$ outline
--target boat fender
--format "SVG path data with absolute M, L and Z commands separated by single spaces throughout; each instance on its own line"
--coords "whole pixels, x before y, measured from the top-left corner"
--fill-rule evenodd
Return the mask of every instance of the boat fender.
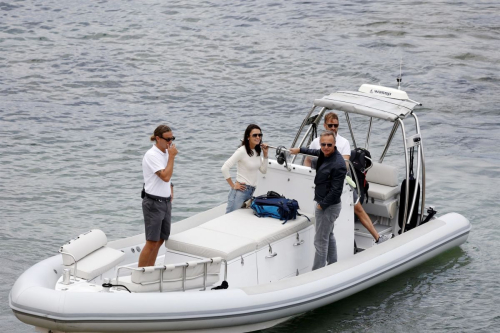
M 408 231 L 418 226 L 418 210 L 420 199 L 420 184 L 417 179 L 415 179 L 413 170 L 414 148 L 415 147 L 411 147 L 409 155 L 410 159 L 409 168 L 409 179 L 404 179 L 401 185 L 400 190 L 400 203 L 398 219 L 398 223 L 400 227 L 399 234 L 401 234 L 403 223 L 405 223 L 405 228 L 404 232 Z M 405 209 L 406 195 L 406 187 L 409 187 L 408 207 L 406 209 L 408 214 L 413 201 L 414 203 L 414 209 L 411 217 L 407 215 L 407 221 L 403 221 L 404 213 Z M 414 198 L 415 188 L 417 188 L 416 196 Z

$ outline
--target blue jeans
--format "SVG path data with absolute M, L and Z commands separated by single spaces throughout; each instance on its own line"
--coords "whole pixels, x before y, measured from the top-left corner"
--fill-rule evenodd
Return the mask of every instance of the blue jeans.
M 226 210 L 226 214 L 231 212 L 237 209 L 241 208 L 241 207 L 245 201 L 252 198 L 253 194 L 255 190 L 255 187 L 247 185 L 245 185 L 246 189 L 242 191 L 240 190 L 231 189 L 228 196 L 228 201 Z
M 337 262 L 337 251 L 335 238 L 333 232 L 335 220 L 338 218 L 341 210 L 341 203 L 329 206 L 326 210 L 321 210 L 316 207 L 315 212 L 315 228 L 316 232 L 314 240 L 315 251 L 315 255 L 312 270 L 315 270 L 323 267 L 327 264 L 331 264 Z

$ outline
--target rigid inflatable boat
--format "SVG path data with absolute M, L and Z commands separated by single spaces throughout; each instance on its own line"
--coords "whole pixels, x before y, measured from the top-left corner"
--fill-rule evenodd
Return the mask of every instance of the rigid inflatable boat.
M 329 109 L 344 113 L 352 138 L 352 144 L 357 147 L 349 114 L 365 115 L 369 121 L 365 148 L 369 147 L 373 119 L 380 119 L 394 123 L 378 162 L 373 159 L 365 178 L 369 182 L 368 201 L 363 206 L 380 235 L 394 235 L 387 241 L 379 245 L 354 216 L 353 187 L 360 187 L 358 179 L 354 177 L 355 184 L 346 179 L 342 195 L 342 209 L 334 229 L 338 251 L 338 262 L 312 272 L 314 252 L 314 182 L 315 170 L 303 165 L 304 156 L 297 155 L 292 158 L 284 148 L 277 149 L 277 160 L 269 160 L 268 173 L 261 175 L 254 195 L 264 194 L 271 190 L 298 201 L 302 215 L 283 224 L 279 219 L 256 217 L 251 209 L 240 209 L 225 215 L 225 204 L 193 216 L 172 225 L 172 234 L 159 253 L 154 267 L 137 268 L 138 257 L 145 242 L 144 234 L 109 242 L 101 230 L 95 229 L 78 236 L 59 248 L 59 253 L 32 266 L 19 277 L 9 295 L 10 306 L 18 319 L 45 332 L 247 332 L 271 327 L 294 316 L 339 300 L 390 278 L 466 241 L 471 228 L 469 221 L 455 212 L 438 217 L 433 209 L 425 206 L 425 163 L 419 123 L 413 108 L 419 105 L 402 90 L 364 84 L 358 91 L 340 91 L 316 100 L 301 125 L 291 147 L 307 146 L 315 136 L 315 129 Z M 397 167 L 382 162 L 399 127 L 402 134 L 406 169 L 400 175 Z M 416 159 L 416 181 L 420 186 L 402 186 L 401 179 L 408 180 L 413 173 L 412 158 Z M 414 134 L 407 134 L 404 119 L 413 119 Z M 211 289 L 224 284 L 228 283 L 228 289 Z

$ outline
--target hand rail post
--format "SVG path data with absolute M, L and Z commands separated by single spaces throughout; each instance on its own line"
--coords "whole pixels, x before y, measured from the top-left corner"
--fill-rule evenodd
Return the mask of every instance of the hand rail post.
M 360 198 L 360 187 L 358 179 L 353 165 L 351 161 L 347 159 L 344 159 L 349 165 L 352 171 L 352 173 L 355 179 L 356 186 L 358 190 L 358 193 L 356 202 L 354 203 L 354 207 L 359 202 Z
M 71 257 L 73 259 L 74 263 L 74 267 L 73 274 L 74 282 L 76 282 L 77 266 L 77 262 L 75 258 L 72 254 L 71 254 L 67 252 L 61 251 L 59 252 L 63 255 L 67 255 Z M 71 275 L 71 270 L 70 273 Z
M 403 138 L 403 142 L 405 155 L 406 175 L 406 179 L 407 183 L 405 187 L 405 202 L 404 211 L 401 230 L 401 234 L 405 233 L 404 232 L 407 218 L 408 207 L 409 185 L 409 169 L 408 152 L 407 147 L 405 130 L 403 121 L 399 118 L 398 119 L 402 130 Z
M 203 285 L 203 289 L 201 290 L 205 291 L 206 289 L 206 285 L 208 272 L 207 267 L 208 263 L 206 261 L 204 264 L 204 270 Z M 212 261 L 213 263 L 213 258 Z

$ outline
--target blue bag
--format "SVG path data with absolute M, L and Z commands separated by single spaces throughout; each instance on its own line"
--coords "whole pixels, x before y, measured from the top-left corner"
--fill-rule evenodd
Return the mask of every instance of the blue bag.
M 299 208 L 298 202 L 293 199 L 288 199 L 270 190 L 266 195 L 262 195 L 254 198 L 251 207 L 255 215 L 259 217 L 270 217 L 278 219 L 285 222 L 281 223 L 284 224 L 290 219 L 296 219 L 296 215 L 302 215 L 297 212 Z M 305 217 L 309 220 L 307 216 Z

